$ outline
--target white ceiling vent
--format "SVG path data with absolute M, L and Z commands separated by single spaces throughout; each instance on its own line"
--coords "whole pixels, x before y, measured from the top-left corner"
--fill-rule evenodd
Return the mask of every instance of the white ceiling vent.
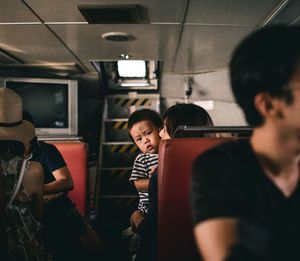
M 102 38 L 107 39 L 105 40 L 116 41 L 130 41 L 135 39 L 136 38 L 132 35 L 128 33 L 122 32 L 110 32 L 102 34 Z

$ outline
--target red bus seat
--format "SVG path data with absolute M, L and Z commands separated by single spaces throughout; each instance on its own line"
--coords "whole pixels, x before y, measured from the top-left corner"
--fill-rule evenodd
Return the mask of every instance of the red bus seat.
M 87 214 L 87 195 L 88 173 L 88 145 L 83 142 L 66 142 L 61 141 L 57 142 L 50 142 L 54 144 L 61 153 L 70 171 L 72 178 L 73 178 L 74 188 L 68 195 L 71 199 L 76 205 L 76 207 L 83 215 Z
M 198 155 L 202 153 L 206 150 L 222 142 L 230 140 L 233 138 L 183 138 L 179 139 L 173 139 L 161 141 L 159 149 L 158 182 L 158 261 L 190 260 L 199 260 L 199 255 L 196 248 L 193 235 L 193 229 L 190 212 L 189 201 L 189 180 L 192 163 Z

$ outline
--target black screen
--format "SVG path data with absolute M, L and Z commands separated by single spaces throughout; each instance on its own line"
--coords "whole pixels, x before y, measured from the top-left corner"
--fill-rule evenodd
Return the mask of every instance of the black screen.
M 68 128 L 68 85 L 61 83 L 44 83 L 22 82 L 7 81 L 5 86 L 13 90 L 17 93 L 22 97 L 23 105 L 23 109 L 29 112 L 32 116 L 35 123 L 35 127 L 40 128 Z

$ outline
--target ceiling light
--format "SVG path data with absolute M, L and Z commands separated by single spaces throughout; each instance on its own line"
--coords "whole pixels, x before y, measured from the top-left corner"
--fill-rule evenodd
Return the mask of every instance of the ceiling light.
M 121 54 L 120 53 L 119 58 L 124 59 L 130 59 L 132 56 L 128 54 Z

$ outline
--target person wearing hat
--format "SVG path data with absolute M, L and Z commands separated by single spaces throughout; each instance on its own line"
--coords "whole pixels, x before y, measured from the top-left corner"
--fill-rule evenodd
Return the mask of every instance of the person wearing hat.
M 35 135 L 35 129 L 33 125 L 29 122 L 25 120 L 22 120 L 22 101 L 20 96 L 10 89 L 6 88 L 0 88 L 0 141 L 9 141 L 22 143 L 24 147 L 29 144 L 32 139 Z M 31 211 L 35 218 L 39 219 L 42 217 L 43 203 L 43 186 L 44 174 L 42 166 L 36 161 L 31 161 L 21 183 L 28 193 L 31 198 Z
M 35 135 L 35 130 L 33 125 L 29 122 L 22 119 L 22 101 L 20 96 L 10 89 L 6 88 L 0 88 L 0 161 L 2 186 L 1 195 L 4 196 L 6 229 L 8 242 L 6 251 L 9 258 L 15 260 L 52 260 L 46 251 L 43 246 L 42 240 L 39 239 L 39 220 L 42 216 L 43 210 L 43 189 L 44 173 L 41 165 L 37 162 L 28 160 L 24 158 L 24 148 L 32 139 Z

